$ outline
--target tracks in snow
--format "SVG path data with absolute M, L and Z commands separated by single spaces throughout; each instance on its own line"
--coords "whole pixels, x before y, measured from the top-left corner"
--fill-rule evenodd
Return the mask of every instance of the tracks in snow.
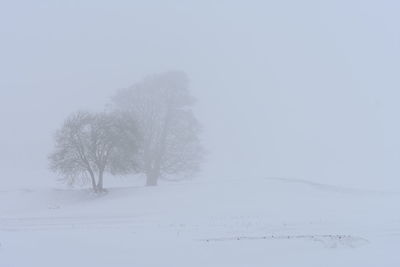
M 255 232 L 251 231 L 256 229 L 248 229 L 242 225 L 236 228 L 234 222 L 228 219 L 220 225 L 206 220 L 201 223 L 196 225 L 186 224 L 162 223 L 147 217 L 139 216 L 85 216 L 83 217 L 31 217 L 9 218 L 0 218 L 0 231 L 14 232 L 35 231 L 86 230 L 114 230 L 112 229 L 135 232 L 158 232 L 161 234 L 173 234 L 177 233 L 177 237 L 182 235 L 185 239 L 207 242 L 249 241 L 262 240 L 278 241 L 280 240 L 295 241 L 308 241 L 320 243 L 325 248 L 347 247 L 352 248 L 361 246 L 369 243 L 367 239 L 356 235 L 332 234 L 311 234 L 313 229 L 308 229 L 300 226 L 291 228 L 290 233 L 285 233 L 285 227 L 279 229 L 276 224 L 273 228 L 263 230 L 259 229 Z M 206 236 L 214 236 L 222 234 L 226 237 L 214 238 L 203 238 Z M 272 231 L 277 233 L 273 235 L 265 235 L 256 233 L 268 232 Z M 248 230 L 254 234 L 251 235 L 245 235 Z M 227 228 L 231 228 L 230 231 L 224 232 Z M 298 233 L 308 233 L 306 234 L 296 234 Z
M 38 231 L 70 229 L 94 229 L 113 228 L 117 228 L 142 225 L 148 223 L 148 221 L 144 221 L 142 217 L 128 216 L 90 216 L 85 217 L 32 217 L 10 218 L 0 218 L 0 231 Z

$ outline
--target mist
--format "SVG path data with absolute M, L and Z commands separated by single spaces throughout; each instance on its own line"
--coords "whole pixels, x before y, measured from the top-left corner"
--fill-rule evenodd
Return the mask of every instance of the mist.
M 400 127 L 398 122 L 400 91 L 400 2 L 392 0 L 278 1 L 155 1 L 76 1 L 16 1 L 0 1 L 0 266 L 231 266 L 399 266 L 399 215 L 397 211 L 400 188 Z M 178 180 L 177 169 L 196 173 Z M 170 170 L 161 169 L 169 163 Z
M 201 120 L 204 130 L 203 139 L 209 153 L 204 171 L 206 179 L 250 179 L 254 177 L 288 177 L 371 188 L 398 188 L 399 130 L 397 123 L 398 106 L 399 36 L 397 11 L 400 5 L 395 1 L 338 1 L 323 3 L 316 1 L 243 2 L 233 1 L 203 1 L 199 3 L 186 3 L 182 1 L 148 1 L 144 2 L 120 1 L 114 4 L 103 1 L 34 2 L 14 1 L 2 3 L 0 8 L 1 54 L 1 70 L 0 89 L 2 132 L 2 168 L 6 178 L 1 181 L 1 185 L 54 184 L 55 179 L 48 171 L 47 155 L 52 146 L 52 136 L 64 117 L 76 108 L 101 109 L 116 89 L 128 87 L 147 74 L 173 69 L 184 70 L 190 77 L 192 91 L 198 100 L 196 111 Z

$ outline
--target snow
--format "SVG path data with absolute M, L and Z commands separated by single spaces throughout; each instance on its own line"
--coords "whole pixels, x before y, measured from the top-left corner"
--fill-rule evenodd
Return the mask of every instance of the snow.
M 397 207 L 400 199 L 400 194 L 393 192 L 365 191 L 337 186 L 324 185 L 301 180 L 281 179 L 260 179 L 256 180 L 227 180 L 211 182 L 191 182 L 167 183 L 157 187 L 133 187 L 111 188 L 107 194 L 98 196 L 86 190 L 46 189 L 0 191 L 0 266 L 10 267 L 19 266 L 172 266 L 176 267 L 211 266 L 352 266 L 400 266 L 400 257 L 398 250 L 400 243 L 400 214 Z

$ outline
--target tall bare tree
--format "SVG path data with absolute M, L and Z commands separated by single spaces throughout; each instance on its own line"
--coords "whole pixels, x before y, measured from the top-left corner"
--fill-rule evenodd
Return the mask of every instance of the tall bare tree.
M 56 134 L 55 141 L 55 150 L 49 157 L 51 169 L 61 174 L 70 181 L 76 181 L 77 178 L 90 180 L 92 187 L 95 192 L 103 192 L 103 185 L 104 173 L 108 172 L 112 174 L 126 174 L 132 172 L 135 168 L 135 155 L 138 149 L 137 143 L 138 137 L 136 126 L 131 117 L 121 113 L 92 113 L 79 111 L 67 118 L 62 127 Z
M 143 137 L 140 153 L 140 159 L 139 163 L 140 169 L 146 176 L 146 185 L 151 186 L 157 185 L 159 177 L 184 176 L 189 175 L 199 170 L 199 166 L 203 157 L 203 150 L 199 138 L 200 126 L 191 109 L 195 102 L 188 89 L 188 79 L 184 72 L 171 71 L 171 72 L 162 73 L 149 76 L 140 82 L 127 89 L 119 90 L 113 98 L 113 106 L 118 110 L 128 112 L 137 123 Z

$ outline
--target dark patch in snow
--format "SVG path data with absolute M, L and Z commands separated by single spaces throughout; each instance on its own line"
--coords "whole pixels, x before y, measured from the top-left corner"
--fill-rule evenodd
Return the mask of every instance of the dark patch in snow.
M 349 247 L 354 248 L 369 243 L 368 240 L 361 237 L 348 235 L 270 235 L 268 236 L 245 236 L 231 237 L 217 238 L 201 239 L 198 241 L 210 242 L 233 241 L 258 240 L 309 240 L 322 243 L 326 248 L 335 248 L 340 246 L 345 247 Z

